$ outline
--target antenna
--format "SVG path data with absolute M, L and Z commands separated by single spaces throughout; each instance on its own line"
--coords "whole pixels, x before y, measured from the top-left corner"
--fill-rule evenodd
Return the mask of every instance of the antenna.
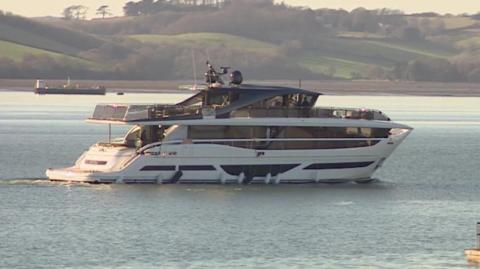
M 196 62 L 195 53 L 193 49 L 191 51 L 193 67 L 194 84 L 194 85 L 193 89 L 196 90 L 197 86 L 197 75 Z
M 207 61 L 208 63 L 210 60 L 210 56 L 208 48 L 206 48 L 205 53 L 206 51 Z
M 221 77 L 223 75 L 227 74 L 228 72 L 229 67 L 221 67 L 221 71 L 220 72 L 216 71 L 213 65 L 207 60 L 206 63 L 208 69 L 206 73 L 205 74 L 206 83 L 211 87 L 217 87 L 223 85 L 224 85 L 224 83 Z

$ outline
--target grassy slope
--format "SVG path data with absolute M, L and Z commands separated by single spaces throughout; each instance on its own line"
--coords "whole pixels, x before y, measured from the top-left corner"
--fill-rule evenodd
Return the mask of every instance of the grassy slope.
M 464 39 L 457 42 L 456 45 L 461 48 L 480 48 L 480 33 L 477 35 L 468 37 Z
M 266 53 L 274 53 L 278 50 L 278 46 L 269 43 L 243 37 L 219 33 L 187 33 L 189 34 L 171 35 L 132 35 L 131 37 L 142 42 L 160 44 L 175 44 L 187 47 L 196 47 L 205 48 L 209 46 L 224 46 L 228 48 L 238 49 L 242 49 L 255 52 Z
M 77 53 L 79 50 L 70 46 L 61 43 L 51 39 L 49 39 L 38 34 L 27 31 L 23 29 L 14 27 L 7 25 L 0 25 L 0 40 L 9 41 L 16 43 L 22 44 L 37 48 L 44 49 L 70 55 Z
M 314 51 L 310 51 L 305 53 L 297 58 L 298 64 L 303 67 L 308 69 L 313 72 L 316 73 L 328 74 L 330 71 L 328 70 L 333 68 L 334 71 L 333 76 L 341 78 L 350 78 L 353 72 L 359 72 L 359 70 L 365 70 L 369 65 L 360 61 L 345 59 L 347 58 L 342 58 L 323 56 Z
M 452 52 L 437 48 L 429 43 L 419 44 L 409 44 L 393 40 L 369 39 L 363 39 L 357 38 L 353 39 L 337 38 L 332 38 L 327 40 L 323 40 L 323 44 L 320 49 L 314 51 L 310 51 L 298 58 L 301 65 L 315 72 L 325 73 L 332 66 L 335 70 L 335 76 L 343 78 L 350 78 L 353 72 L 361 73 L 367 70 L 368 66 L 377 66 L 388 69 L 393 67 L 398 62 L 403 62 L 423 57 L 446 58 L 455 54 Z
M 445 29 L 451 30 L 456 29 L 468 27 L 472 26 L 478 23 L 478 21 L 468 17 L 446 17 L 442 19 L 445 25 Z
M 3 15 L 0 18 L 0 57 L 4 57 L 18 62 L 22 60 L 24 56 L 31 54 L 34 55 L 46 55 L 58 60 L 69 61 L 72 63 L 86 65 L 96 69 L 99 65 L 76 56 L 84 50 L 81 49 L 82 45 L 77 45 L 80 41 L 90 42 L 89 45 L 94 42 L 100 45 L 103 41 L 91 35 L 65 29 L 52 27 L 46 24 L 42 24 L 25 18 L 16 18 L 17 22 L 10 17 Z M 52 36 L 52 34 L 64 34 L 68 34 L 59 39 Z
M 8 41 L 32 47 L 74 56 L 80 52 L 101 46 L 105 41 L 93 35 L 62 27 L 57 27 L 64 24 L 62 20 L 52 24 L 42 23 L 35 20 L 16 16 L 0 14 L 0 40 Z
M 90 64 L 87 61 L 77 58 L 63 54 L 49 51 L 32 47 L 27 46 L 11 42 L 5 41 L 0 40 L 0 57 L 3 57 L 11 59 L 15 61 L 21 61 L 23 57 L 30 54 L 37 55 L 44 54 L 42 55 L 47 55 L 53 58 L 58 59 L 68 59 L 68 60 L 83 64 Z

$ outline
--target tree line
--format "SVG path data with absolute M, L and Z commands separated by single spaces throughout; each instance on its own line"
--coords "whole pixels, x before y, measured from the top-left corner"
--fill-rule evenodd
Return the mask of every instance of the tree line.
M 127 2 L 123 9 L 126 16 L 137 16 L 158 13 L 164 11 L 191 11 L 210 10 L 214 10 L 222 8 L 229 4 L 233 0 L 155 0 L 142 0 L 137 2 L 133 1 Z

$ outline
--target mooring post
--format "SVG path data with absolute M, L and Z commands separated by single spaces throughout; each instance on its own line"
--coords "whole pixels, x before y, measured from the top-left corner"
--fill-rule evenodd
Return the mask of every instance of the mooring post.
M 476 248 L 477 250 L 480 249 L 480 222 L 477 222 L 476 229 Z

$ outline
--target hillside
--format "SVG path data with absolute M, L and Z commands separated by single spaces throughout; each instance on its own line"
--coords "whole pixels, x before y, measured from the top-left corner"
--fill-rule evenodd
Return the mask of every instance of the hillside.
M 480 22 L 472 16 L 406 15 L 396 11 L 356 9 L 351 12 L 326 9 L 313 10 L 270 4 L 267 0 L 262 4 L 240 1 L 225 7 L 194 8 L 187 6 L 156 7 L 155 13 L 144 6 L 142 11 L 132 11 L 131 16 L 86 21 L 51 18 L 32 20 L 15 16 L 0 14 L 0 58 L 13 60 L 18 65 L 12 66 L 5 61 L 0 61 L 0 77 L 13 74 L 15 70 L 22 70 L 22 76 L 34 76 L 50 68 L 49 76 L 63 75 L 67 69 L 79 78 L 124 79 L 182 79 L 191 77 L 192 50 L 195 54 L 198 66 L 208 58 L 216 63 L 240 69 L 252 79 L 321 79 L 325 78 L 344 79 L 393 79 L 447 81 L 480 81 Z M 31 63 L 39 68 L 25 70 Z
M 231 49 L 236 49 L 268 54 L 277 52 L 279 48 L 277 45 L 270 43 L 233 35 L 220 33 L 186 33 L 188 34 L 168 35 L 156 35 L 152 34 L 136 35 L 130 35 L 129 37 L 145 43 L 150 43 L 164 45 L 168 45 L 181 46 L 187 48 L 195 48 L 199 49 L 204 48 L 206 49 L 220 46 Z
M 348 79 L 352 77 L 352 73 L 360 73 L 370 67 L 375 66 L 387 69 L 391 69 L 399 62 L 414 60 L 421 57 L 432 58 L 448 58 L 455 54 L 454 50 L 438 48 L 430 42 L 415 43 L 411 44 L 397 40 L 390 40 L 386 38 L 350 38 L 342 36 L 325 38 L 319 41 L 322 45 L 314 49 L 305 49 L 290 56 L 289 60 L 309 70 L 315 74 L 326 74 L 333 71 L 333 77 Z M 204 50 L 222 47 L 234 50 L 242 50 L 260 54 L 277 55 L 284 53 L 282 46 L 275 44 L 243 37 L 220 33 L 190 33 L 175 35 L 130 35 L 129 37 L 145 43 L 151 43 L 159 45 L 172 45 L 177 47 L 192 48 L 198 50 Z
M 58 53 L 42 49 L 35 48 L 30 46 L 27 46 L 16 43 L 5 41 L 0 41 L 0 58 L 8 58 L 12 60 L 17 62 L 22 60 L 26 55 L 43 55 L 51 57 L 55 59 L 67 58 L 71 60 L 76 60 L 81 61 L 80 59 L 60 53 Z

